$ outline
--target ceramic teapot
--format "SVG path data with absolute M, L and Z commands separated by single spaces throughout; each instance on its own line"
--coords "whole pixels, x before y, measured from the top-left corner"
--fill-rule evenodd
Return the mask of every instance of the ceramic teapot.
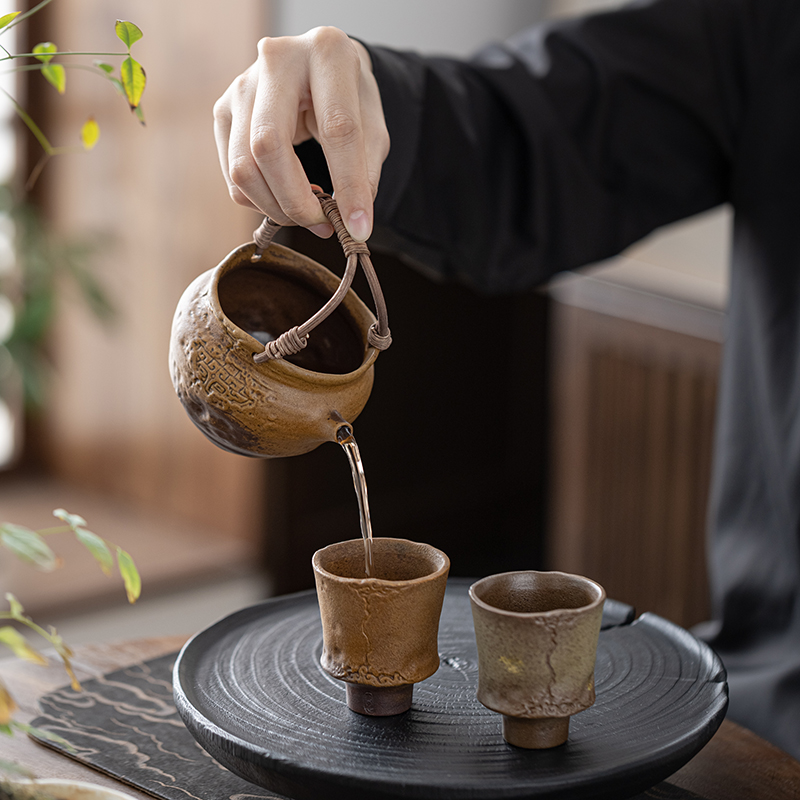
M 174 388 L 191 419 L 212 442 L 229 451 L 249 456 L 274 457 L 301 454 L 351 433 L 351 426 L 370 396 L 376 355 L 391 343 L 384 299 L 365 244 L 354 241 L 346 231 L 334 200 L 316 187 L 313 188 L 345 251 L 347 265 L 342 279 L 307 257 L 271 241 L 280 226 L 267 217 L 256 232 L 253 241 L 232 251 L 218 266 L 195 278 L 181 297 L 174 316 L 170 346 L 170 370 Z M 378 320 L 349 287 L 359 264 L 365 272 L 374 300 Z

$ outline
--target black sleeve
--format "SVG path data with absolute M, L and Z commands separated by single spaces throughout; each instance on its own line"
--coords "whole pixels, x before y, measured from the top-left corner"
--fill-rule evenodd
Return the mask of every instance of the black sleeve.
M 391 151 L 384 167 L 376 203 L 377 241 L 384 240 L 445 278 L 455 277 L 488 290 L 503 291 L 531 287 L 559 271 L 609 257 L 661 225 L 720 204 L 729 198 L 738 124 L 743 111 L 760 22 L 758 3 L 769 6 L 771 0 L 648 0 L 617 11 L 532 28 L 501 45 L 489 47 L 468 62 L 369 47 L 391 138 Z

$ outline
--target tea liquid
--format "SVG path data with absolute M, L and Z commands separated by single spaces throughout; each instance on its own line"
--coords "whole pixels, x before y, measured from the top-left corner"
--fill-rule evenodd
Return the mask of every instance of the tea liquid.
M 372 531 L 368 500 L 367 487 L 363 464 L 358 446 L 351 429 L 343 426 L 340 430 L 338 441 L 345 451 L 349 460 L 359 507 L 361 531 L 363 537 L 365 553 L 365 575 L 370 578 L 374 572 L 372 546 Z

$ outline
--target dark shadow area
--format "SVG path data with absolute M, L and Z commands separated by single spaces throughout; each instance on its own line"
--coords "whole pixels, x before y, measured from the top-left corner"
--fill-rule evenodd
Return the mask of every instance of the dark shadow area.
M 373 259 L 387 302 L 394 345 L 377 359 L 373 394 L 354 426 L 364 462 L 375 536 L 400 537 L 429 543 L 445 551 L 452 561 L 452 576 L 480 576 L 500 571 L 542 567 L 547 453 L 547 404 L 546 359 L 547 297 L 536 292 L 506 297 L 485 297 L 460 286 L 434 283 L 391 256 L 375 253 Z M 267 564 L 280 594 L 314 586 L 310 561 L 313 551 L 330 543 L 360 536 L 358 509 L 347 459 L 337 446 L 331 443 L 300 457 L 270 461 L 266 538 Z M 285 243 L 341 274 L 345 261 L 337 241 L 322 241 L 307 232 L 295 229 L 283 233 Z M 372 305 L 367 283 L 358 279 L 354 287 L 361 298 Z

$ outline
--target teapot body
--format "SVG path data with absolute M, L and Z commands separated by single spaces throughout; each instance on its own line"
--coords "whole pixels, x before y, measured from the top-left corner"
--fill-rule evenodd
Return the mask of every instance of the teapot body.
M 248 456 L 275 457 L 304 454 L 326 441 L 335 441 L 338 427 L 353 422 L 363 408 L 371 391 L 377 350 L 367 343 L 367 332 L 376 318 L 351 289 L 335 312 L 310 335 L 308 347 L 290 359 L 276 359 L 257 364 L 252 358 L 263 351 L 264 343 L 301 322 L 336 290 L 340 279 L 320 264 L 287 248 L 273 243 L 258 262 L 251 259 L 256 247 L 251 243 L 237 248 L 216 267 L 197 277 L 184 292 L 174 315 L 170 347 L 170 371 L 175 390 L 191 420 L 212 442 L 227 450 Z

